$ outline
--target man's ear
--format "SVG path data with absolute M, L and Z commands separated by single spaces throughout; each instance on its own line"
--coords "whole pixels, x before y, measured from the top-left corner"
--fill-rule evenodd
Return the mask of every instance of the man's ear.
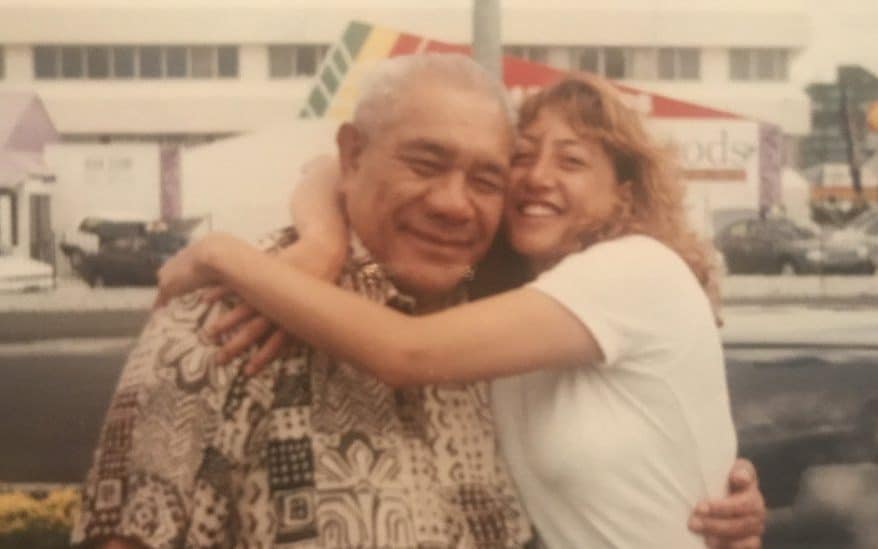
M 338 149 L 342 178 L 359 168 L 359 162 L 365 143 L 363 134 L 354 126 L 350 123 L 344 123 L 339 128 L 336 134 L 336 141 Z

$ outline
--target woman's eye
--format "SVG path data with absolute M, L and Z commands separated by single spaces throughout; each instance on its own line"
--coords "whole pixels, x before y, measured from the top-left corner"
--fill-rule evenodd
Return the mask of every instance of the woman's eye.
M 585 167 L 587 162 L 577 157 L 565 156 L 560 159 L 563 167 L 572 169 Z

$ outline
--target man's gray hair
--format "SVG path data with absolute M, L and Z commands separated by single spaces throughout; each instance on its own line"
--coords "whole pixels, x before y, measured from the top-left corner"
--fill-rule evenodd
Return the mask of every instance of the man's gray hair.
M 446 53 L 424 53 L 395 57 L 380 61 L 371 70 L 364 80 L 361 93 L 354 112 L 353 122 L 356 127 L 368 135 L 381 129 L 383 125 L 392 120 L 395 108 L 401 96 L 420 78 L 430 78 L 449 86 L 455 86 L 481 93 L 495 99 L 508 121 L 511 132 L 514 128 L 515 114 L 503 85 L 493 77 L 472 59 L 466 55 Z

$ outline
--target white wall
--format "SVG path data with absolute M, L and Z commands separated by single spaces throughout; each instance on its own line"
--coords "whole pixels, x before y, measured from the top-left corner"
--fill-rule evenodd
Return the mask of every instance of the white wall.
M 242 136 L 184 150 L 181 156 L 182 190 L 182 213 L 183 217 L 209 215 L 213 229 L 229 232 L 252 241 L 273 230 L 290 224 L 289 201 L 292 189 L 299 176 L 301 166 L 316 155 L 335 152 L 334 138 L 337 122 L 328 120 L 300 120 Z
M 278 0 L 157 0 L 133 3 L 116 0 L 31 0 L 25 3 L 0 4 L 0 39 L 9 44 L 7 77 L 0 85 L 37 90 L 61 133 L 110 134 L 233 133 L 257 129 L 278 122 L 278 116 L 295 116 L 311 86 L 311 78 L 267 79 L 267 45 L 275 43 L 336 43 L 349 20 L 356 19 L 449 42 L 470 42 L 471 0 L 446 0 L 440 3 L 404 2 L 397 0 L 299 0 L 295 2 Z M 696 3 L 682 0 L 595 0 L 591 2 L 510 0 L 504 1 L 503 38 L 509 44 L 549 44 L 551 62 L 569 68 L 568 46 L 596 45 L 645 46 L 689 46 L 703 48 L 703 80 L 692 83 L 630 81 L 632 85 L 781 125 L 787 134 L 807 134 L 810 118 L 807 96 L 794 82 L 739 83 L 728 80 L 728 47 L 777 47 L 789 50 L 794 58 L 808 44 L 809 22 L 807 11 L 797 0 L 702 0 Z M 240 75 L 238 79 L 171 81 L 48 81 L 32 79 L 29 44 L 61 44 L 234 44 L 240 47 Z
M 52 227 L 59 239 L 66 231 L 75 230 L 83 216 L 104 212 L 118 212 L 153 218 L 160 218 L 160 195 L 159 146 L 154 144 L 120 144 L 104 145 L 57 144 L 47 146 L 44 159 L 57 178 L 52 195 Z
M 647 123 L 650 130 L 659 140 L 675 147 L 681 167 L 685 170 L 705 172 L 703 179 L 688 179 L 685 200 L 688 214 L 693 227 L 698 233 L 709 237 L 715 235 L 714 214 L 718 210 L 741 209 L 759 211 L 759 125 L 749 120 L 703 119 L 649 119 Z

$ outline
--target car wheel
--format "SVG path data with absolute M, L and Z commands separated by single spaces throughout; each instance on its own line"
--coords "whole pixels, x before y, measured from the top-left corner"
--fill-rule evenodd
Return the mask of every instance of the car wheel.
M 93 288 L 102 288 L 106 286 L 106 282 L 101 274 L 93 274 L 90 280 L 90 286 Z
M 82 267 L 84 262 L 84 256 L 82 252 L 78 250 L 75 250 L 70 253 L 69 257 L 69 261 L 71 266 L 75 271 L 79 271 Z
M 784 259 L 781 263 L 779 273 L 786 276 L 793 275 L 797 275 L 801 272 L 800 268 L 796 265 L 794 261 L 790 259 Z

